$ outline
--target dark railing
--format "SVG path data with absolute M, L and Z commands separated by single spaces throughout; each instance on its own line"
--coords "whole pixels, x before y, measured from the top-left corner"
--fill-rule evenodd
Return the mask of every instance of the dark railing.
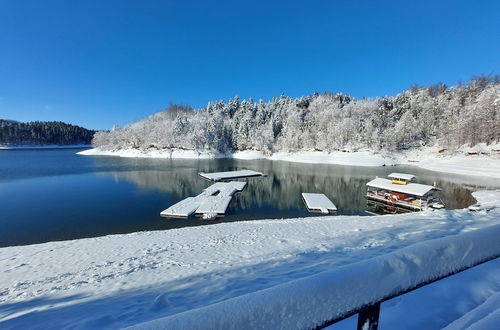
M 236 297 L 210 305 L 133 326 L 139 329 L 321 329 L 354 315 L 358 314 L 358 329 L 377 329 L 381 303 L 385 301 L 400 296 L 424 286 L 465 270 L 500 257 L 500 224 L 461 234 L 423 242 L 383 255 L 297 280 L 292 281 L 266 289 Z
M 348 312 L 340 317 L 336 317 L 330 320 L 326 321 L 320 325 L 313 328 L 314 329 L 323 329 L 348 318 L 357 314 L 358 314 L 357 329 L 360 330 L 377 330 L 379 321 L 380 309 L 382 303 L 386 301 L 403 295 L 418 289 L 429 284 L 436 282 L 448 277 L 472 268 L 484 263 L 497 259 L 500 255 L 499 253 L 491 257 L 464 268 L 425 282 L 420 283 L 413 287 L 402 291 L 396 294 L 389 295 L 367 306 L 366 305 Z

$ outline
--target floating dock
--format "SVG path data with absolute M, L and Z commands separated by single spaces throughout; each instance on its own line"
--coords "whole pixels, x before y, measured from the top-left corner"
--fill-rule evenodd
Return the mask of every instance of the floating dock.
M 326 195 L 318 193 L 302 193 L 302 198 L 307 207 L 309 211 L 320 212 L 326 214 L 330 212 L 334 212 L 338 210 L 337 209 L 333 202 L 329 199 Z
M 250 177 L 263 176 L 265 175 L 263 173 L 251 170 L 239 170 L 237 171 L 218 172 L 210 173 L 199 173 L 200 176 L 211 181 L 217 181 L 231 179 Z
M 193 214 L 193 213 L 206 219 L 211 219 L 225 214 L 234 193 L 242 191 L 246 187 L 246 182 L 234 181 L 229 182 L 218 182 L 208 187 L 200 194 L 194 197 L 189 197 L 171 206 L 160 213 L 160 216 L 172 218 L 186 218 Z
M 173 205 L 160 213 L 160 216 L 167 217 L 182 218 L 186 218 L 190 215 L 195 212 L 198 207 L 200 202 L 196 199 L 201 195 L 194 197 L 189 197 Z
M 219 195 L 215 196 L 209 196 L 205 199 L 204 199 L 194 213 L 197 215 L 203 216 L 204 214 L 220 216 L 225 214 L 226 210 L 227 209 L 232 198 L 232 196 L 222 196 Z

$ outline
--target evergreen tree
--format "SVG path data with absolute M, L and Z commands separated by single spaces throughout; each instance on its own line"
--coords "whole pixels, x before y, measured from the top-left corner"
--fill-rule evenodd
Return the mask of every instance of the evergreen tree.
M 172 104 L 165 110 L 122 128 L 96 133 L 93 142 L 94 146 L 107 149 L 135 148 L 139 149 L 158 148 L 181 148 L 227 152 L 256 149 L 264 152 L 293 151 L 316 149 L 330 151 L 337 150 L 367 148 L 374 150 L 399 150 L 436 145 L 453 150 L 465 144 L 472 146 L 478 143 L 494 143 L 500 140 L 500 83 L 497 77 L 477 77 L 467 84 L 449 88 L 441 83 L 427 87 L 413 86 L 408 90 L 395 96 L 357 100 L 350 96 L 338 93 L 316 94 L 295 99 L 282 95 L 269 101 L 242 100 L 237 96 L 227 102 L 221 101 L 210 103 L 204 108 L 195 111 L 189 107 Z M 4 131 L 24 139 L 40 139 L 41 131 L 34 129 L 22 133 L 17 126 L 8 126 Z
M 90 144 L 96 131 L 86 129 L 81 127 L 60 122 L 42 122 L 38 121 L 25 123 L 0 119 L 0 145 L 65 145 Z

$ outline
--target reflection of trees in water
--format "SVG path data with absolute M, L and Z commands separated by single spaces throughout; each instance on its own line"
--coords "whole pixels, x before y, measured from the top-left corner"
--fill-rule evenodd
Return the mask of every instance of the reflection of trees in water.
M 269 173 L 268 177 L 256 179 L 249 179 L 249 184 L 247 190 L 237 197 L 237 205 L 242 208 L 249 208 L 253 206 L 262 206 L 269 204 L 279 209 L 304 208 L 301 198 L 301 192 L 314 192 L 326 194 L 340 208 L 353 210 L 357 210 L 361 209 L 364 201 L 364 181 L 350 177 L 345 177 L 327 176 L 316 173 L 297 173 L 288 171 Z
M 111 172 L 111 175 L 117 180 L 126 180 L 135 184 L 140 187 L 148 189 L 152 189 L 167 192 L 176 198 L 182 199 L 182 198 L 199 194 L 203 189 L 207 187 L 210 183 L 198 177 L 196 171 L 183 169 L 179 170 L 173 170 L 161 171 L 157 170 L 139 171 Z
M 181 199 L 198 194 L 211 183 L 198 176 L 198 172 L 205 171 L 221 171 L 241 169 L 246 168 L 266 173 L 267 177 L 259 177 L 244 179 L 249 183 L 243 192 L 235 195 L 231 206 L 240 209 L 246 209 L 268 207 L 280 210 L 304 208 L 301 198 L 301 192 L 324 193 L 334 202 L 341 211 L 363 211 L 366 207 L 366 183 L 376 176 L 385 177 L 389 172 L 405 170 L 404 168 L 364 167 L 350 167 L 270 161 L 245 161 L 226 159 L 219 160 L 195 161 L 165 161 L 154 164 L 148 163 L 147 170 L 139 170 L 140 166 L 134 166 L 128 171 L 110 172 L 115 179 L 130 181 L 141 187 L 167 192 L 177 199 Z M 438 187 L 442 188 L 441 196 L 447 208 L 462 208 L 474 203 L 470 190 L 462 187 L 458 184 L 444 179 L 436 180 L 436 175 L 413 170 L 412 173 L 418 172 L 420 183 L 432 184 L 435 179 Z
M 447 209 L 452 209 L 463 208 L 475 203 L 476 201 L 471 194 L 473 192 L 470 190 L 462 187 L 456 184 L 439 180 L 441 181 L 437 181 L 437 186 L 441 188 L 442 190 L 440 195 Z

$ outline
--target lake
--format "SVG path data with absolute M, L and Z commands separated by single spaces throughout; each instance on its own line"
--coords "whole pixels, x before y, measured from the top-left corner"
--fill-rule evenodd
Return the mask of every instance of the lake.
M 463 208 L 475 202 L 470 192 L 482 186 L 500 186 L 498 180 L 476 179 L 433 172 L 406 166 L 382 167 L 361 167 L 307 164 L 262 160 L 251 161 L 230 159 L 198 160 L 143 159 L 102 156 L 82 156 L 75 153 L 83 149 L 23 149 L 19 150 L 0 150 L 0 246 L 22 245 L 45 242 L 150 230 L 161 230 L 212 223 L 258 219 L 321 216 L 307 211 L 300 197 L 301 192 L 317 192 L 326 194 L 337 206 L 339 215 L 366 215 L 365 184 L 376 176 L 383 177 L 392 172 L 412 173 L 418 175 L 418 183 L 435 184 L 443 190 L 441 195 L 448 209 Z M 266 177 L 247 178 L 248 186 L 233 198 L 225 217 L 210 221 L 200 219 L 195 217 L 187 219 L 166 219 L 159 216 L 161 211 L 184 198 L 198 194 L 212 183 L 198 176 L 198 172 L 229 171 L 227 170 L 250 169 L 266 173 Z

